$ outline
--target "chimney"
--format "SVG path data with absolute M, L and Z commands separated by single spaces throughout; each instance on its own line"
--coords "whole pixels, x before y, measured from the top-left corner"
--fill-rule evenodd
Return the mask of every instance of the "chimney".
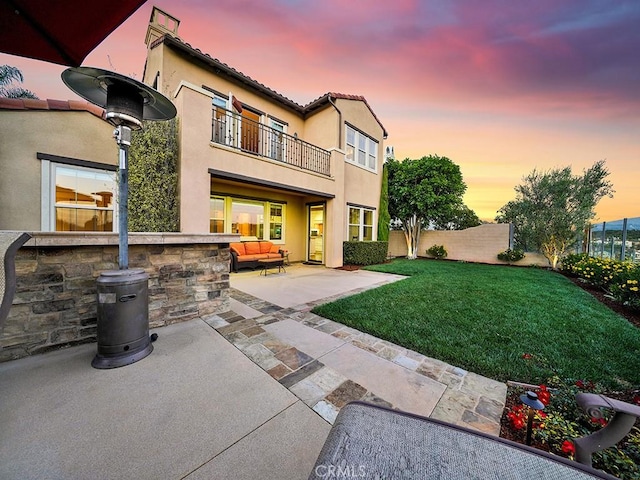
M 145 39 L 145 43 L 148 47 L 156 40 L 167 34 L 179 39 L 178 33 L 178 29 L 180 22 L 180 20 L 164 11 L 154 6 L 151 15 Z

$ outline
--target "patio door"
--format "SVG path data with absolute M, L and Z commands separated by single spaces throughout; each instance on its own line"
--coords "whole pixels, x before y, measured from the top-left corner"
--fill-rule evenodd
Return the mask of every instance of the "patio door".
M 316 263 L 320 264 L 324 263 L 324 244 L 323 235 L 324 231 L 325 209 L 324 203 L 319 205 L 308 205 L 308 246 L 307 261 L 310 263 Z

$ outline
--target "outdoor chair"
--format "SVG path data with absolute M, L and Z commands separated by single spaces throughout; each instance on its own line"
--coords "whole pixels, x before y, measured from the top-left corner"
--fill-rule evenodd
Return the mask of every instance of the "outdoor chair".
M 24 245 L 31 237 L 29 234 L 20 232 L 6 231 L 0 232 L 0 254 L 3 259 L 2 269 L 0 269 L 0 333 L 11 308 L 16 287 L 15 262 L 15 256 L 20 247 Z
M 640 407 L 609 399 L 600 395 L 580 394 L 577 401 L 590 415 L 601 415 L 600 407 L 612 408 L 616 414 L 606 427 L 592 435 L 576 441 L 576 452 L 580 463 L 508 440 L 445 422 L 358 401 L 349 403 L 341 409 L 308 479 L 337 478 L 432 479 L 507 479 L 538 480 L 616 478 L 591 467 L 591 453 L 612 446 L 630 431 L 636 418 L 640 415 Z

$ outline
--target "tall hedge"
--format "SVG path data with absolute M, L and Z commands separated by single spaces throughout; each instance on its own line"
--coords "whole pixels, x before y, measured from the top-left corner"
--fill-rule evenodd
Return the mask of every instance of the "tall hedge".
M 391 217 L 390 216 L 388 207 L 389 203 L 388 190 L 388 170 L 386 162 L 383 166 L 383 170 L 381 191 L 379 208 L 378 223 L 378 231 L 377 240 L 388 242 Z
M 143 130 L 133 132 L 131 145 L 129 151 L 129 197 L 128 202 L 129 230 L 136 232 L 179 232 L 178 175 L 178 129 L 177 118 L 169 121 L 156 121 L 144 122 Z

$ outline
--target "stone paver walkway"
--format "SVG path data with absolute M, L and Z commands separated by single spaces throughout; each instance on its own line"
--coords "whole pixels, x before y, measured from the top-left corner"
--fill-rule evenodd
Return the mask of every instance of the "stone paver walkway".
M 311 313 L 312 307 L 367 290 L 362 288 L 290 308 L 283 308 L 232 288 L 230 292 L 235 310 L 203 318 L 214 329 L 331 424 L 334 420 L 340 408 L 350 401 L 362 400 L 423 415 L 497 435 L 500 429 L 500 419 L 505 403 L 507 385 L 428 357 Z

